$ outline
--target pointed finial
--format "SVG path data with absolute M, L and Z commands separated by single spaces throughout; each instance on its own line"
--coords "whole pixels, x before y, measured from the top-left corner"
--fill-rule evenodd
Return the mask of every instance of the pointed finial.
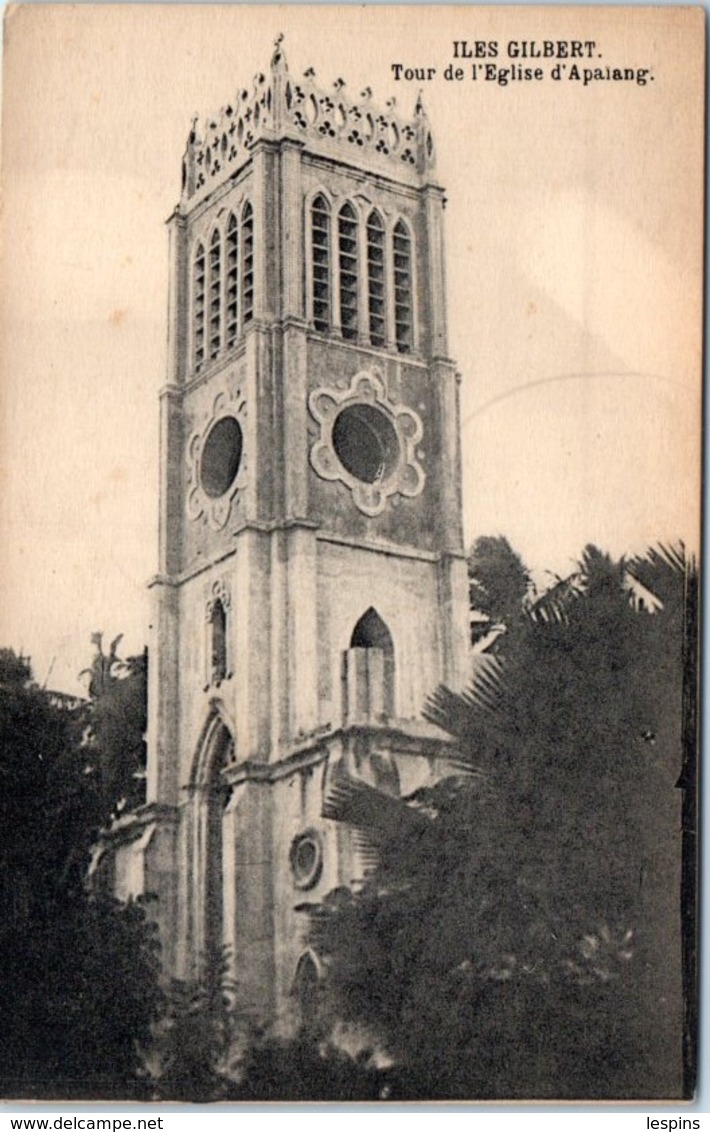
M 280 64 L 284 60 L 284 55 L 281 46 L 284 39 L 284 32 L 279 32 L 274 41 L 274 48 L 270 66 L 274 67 Z
M 424 115 L 423 92 L 421 89 L 418 92 L 415 107 L 415 115 L 419 116 Z

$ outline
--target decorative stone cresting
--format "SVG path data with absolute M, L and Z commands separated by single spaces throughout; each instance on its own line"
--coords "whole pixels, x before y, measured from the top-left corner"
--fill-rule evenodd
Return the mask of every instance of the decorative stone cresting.
M 376 164 L 392 171 L 392 164 L 422 172 L 433 169 L 435 161 L 434 144 L 420 94 L 417 99 L 413 119 L 403 119 L 396 113 L 394 97 L 382 111 L 371 103 L 372 92 L 368 86 L 355 98 L 349 97 L 343 79 L 337 79 L 329 92 L 316 86 L 314 68 L 309 68 L 297 82 L 290 77 L 280 35 L 276 41 L 268 75 L 259 72 L 254 78 L 252 89 L 239 91 L 233 101 L 201 125 L 194 119 L 183 163 L 183 204 L 205 195 L 236 172 L 248 159 L 252 148 L 259 138 L 289 137 L 317 143 L 316 149 L 324 148 L 342 157 L 347 152 L 360 163 L 366 153 Z
M 389 399 L 377 372 L 361 371 L 353 377 L 350 387 L 344 391 L 327 387 L 316 389 L 309 396 L 309 410 L 319 426 L 319 436 L 310 449 L 310 461 L 314 471 L 324 480 L 340 481 L 351 491 L 354 503 L 365 515 L 375 516 L 383 512 L 389 498 L 397 496 L 414 497 L 422 492 L 425 482 L 425 473 L 416 458 L 416 450 L 423 434 L 422 420 L 414 411 Z M 333 436 L 333 428 L 337 418 L 346 408 L 360 405 L 369 405 L 383 413 L 393 427 L 399 444 L 399 454 L 387 474 L 371 483 L 360 480 L 344 466 L 336 452 Z

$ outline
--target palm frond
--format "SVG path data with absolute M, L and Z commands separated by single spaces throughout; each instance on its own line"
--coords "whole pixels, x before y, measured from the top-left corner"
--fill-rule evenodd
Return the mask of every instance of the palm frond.
M 425 820 L 402 799 L 385 793 L 363 781 L 344 774 L 331 780 L 323 800 L 322 817 L 341 822 L 372 832 L 390 833 L 393 828 L 404 828 L 418 826 Z

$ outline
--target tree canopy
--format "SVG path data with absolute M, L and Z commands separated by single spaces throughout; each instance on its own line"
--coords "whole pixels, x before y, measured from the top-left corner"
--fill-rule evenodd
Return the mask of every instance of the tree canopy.
M 116 901 L 88 892 L 86 882 L 91 847 L 100 827 L 108 821 L 118 801 L 99 765 L 99 741 L 104 729 L 100 713 L 93 713 L 94 704 L 47 692 L 34 684 L 29 663 L 7 648 L 0 651 L 0 829 L 0 940 L 7 974 L 0 991 L 0 1033 L 3 1094 L 18 1097 L 127 1097 L 139 1094 L 140 1045 L 149 1043 L 151 1025 L 163 998 L 158 986 L 158 956 L 156 936 L 139 905 L 120 906 Z
M 694 569 L 681 550 L 657 549 L 634 561 L 616 561 L 588 546 L 574 575 L 534 601 L 529 599 L 522 563 L 513 570 L 518 608 L 500 598 L 490 610 L 515 621 L 515 631 L 500 637 L 497 653 L 479 656 L 472 687 L 462 695 L 441 687 L 425 713 L 456 740 L 459 770 L 402 803 L 421 820 L 395 823 L 381 844 L 380 863 L 358 891 L 339 890 L 309 911 L 312 943 L 328 964 L 321 1009 L 328 1022 L 367 1029 L 373 1046 L 391 1057 L 395 1092 L 407 1097 L 679 1095 L 682 1003 L 679 927 L 681 798 L 676 786 L 683 764 L 683 654 Z

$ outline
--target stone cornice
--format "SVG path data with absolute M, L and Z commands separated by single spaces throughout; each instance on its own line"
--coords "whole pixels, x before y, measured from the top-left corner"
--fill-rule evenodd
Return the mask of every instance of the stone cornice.
M 352 739 L 367 738 L 374 749 L 380 746 L 399 755 L 435 759 L 450 760 L 455 750 L 454 741 L 440 729 L 422 720 L 393 721 L 377 725 L 354 723 L 335 729 L 321 728 L 289 744 L 275 761 L 246 760 L 226 768 L 222 778 L 232 787 L 248 781 L 272 783 L 288 777 L 306 768 L 320 765 L 327 760 L 334 745 L 345 745 Z

